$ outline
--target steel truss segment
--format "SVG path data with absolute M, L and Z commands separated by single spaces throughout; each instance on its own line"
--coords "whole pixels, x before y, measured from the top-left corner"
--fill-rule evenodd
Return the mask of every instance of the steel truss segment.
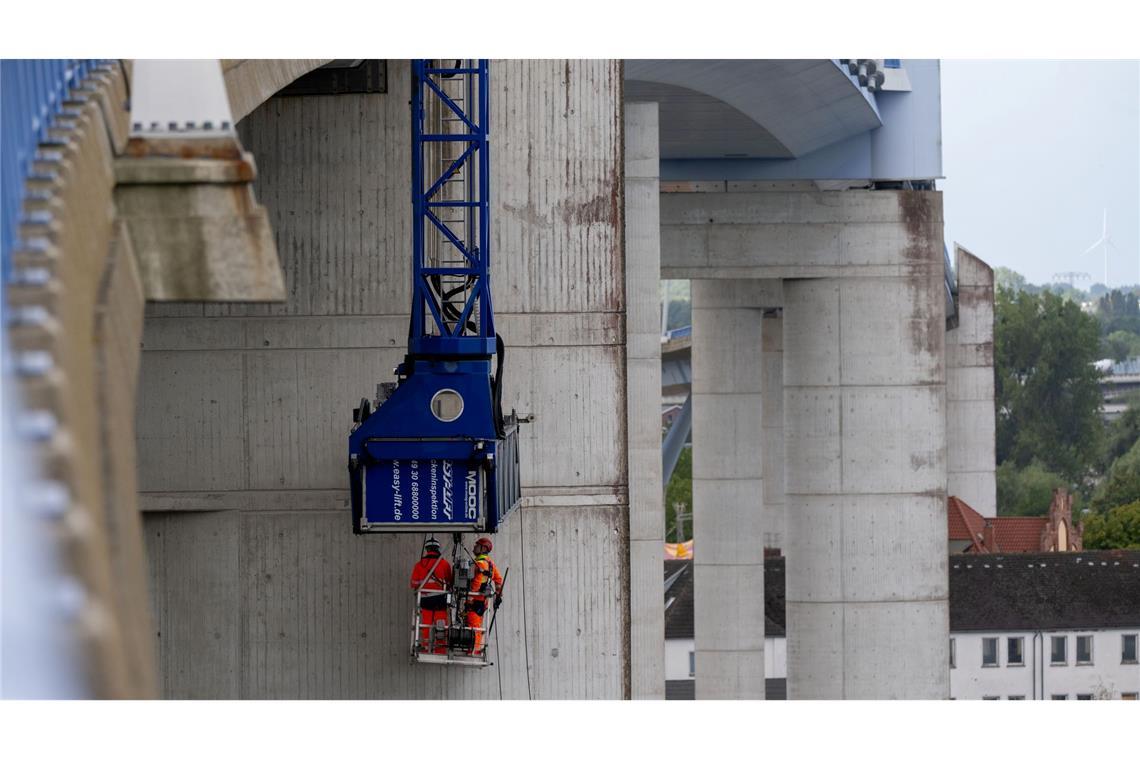
M 421 274 L 430 275 L 478 276 L 479 271 L 478 269 L 458 267 L 425 267 L 421 269 Z
M 450 228 L 430 211 L 426 204 L 423 210 L 424 215 L 434 226 L 438 228 L 463 256 L 477 266 L 479 265 L 478 255 L 478 251 L 468 251 L 464 242 L 459 239 Z
M 430 283 L 425 277 L 421 279 L 417 287 L 419 297 L 428 304 L 428 308 L 431 315 L 442 335 L 450 335 L 443 318 L 435 295 Z
M 463 152 L 434 183 L 424 195 L 425 201 L 429 201 L 448 180 L 460 169 L 474 152 L 478 146 L 477 142 L 472 142 Z
M 466 324 L 468 318 L 476 301 L 479 300 L 482 293 L 482 286 L 483 280 L 479 280 L 471 289 L 471 291 L 466 300 L 465 305 L 457 322 L 457 329 Z
M 424 73 L 431 74 L 454 75 L 461 74 L 476 74 L 480 73 L 480 69 L 476 68 L 426 68 Z
M 468 117 L 440 87 L 431 76 L 428 76 L 423 79 L 427 85 L 450 110 L 464 122 L 472 133 L 480 133 L 481 131 Z
M 424 134 L 419 138 L 424 142 L 479 142 L 480 138 L 476 135 L 468 134 Z
M 442 335 L 448 337 L 460 337 L 455 331 L 462 329 L 469 317 L 475 303 L 483 293 L 480 285 L 476 284 L 471 287 L 470 292 L 465 298 L 463 308 L 454 328 L 449 328 L 439 309 L 436 296 L 442 297 L 442 293 L 436 293 L 428 278 L 428 273 L 422 281 L 422 286 L 425 286 L 432 297 L 428 298 L 429 308 L 436 323 Z M 466 270 L 460 270 L 461 275 L 467 275 Z
M 413 242 L 415 293 L 411 342 L 429 355 L 438 349 L 420 339 L 436 336 L 463 341 L 473 340 L 468 349 L 481 354 L 495 337 L 489 284 L 489 170 L 487 116 L 489 104 L 486 61 L 457 60 L 452 67 L 435 61 L 417 60 L 413 66 Z M 441 344 L 438 350 L 443 354 L 456 349 Z

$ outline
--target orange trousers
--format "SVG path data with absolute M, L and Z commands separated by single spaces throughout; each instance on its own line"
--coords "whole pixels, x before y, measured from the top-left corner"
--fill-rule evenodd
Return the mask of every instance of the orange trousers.
M 479 655 L 482 653 L 483 637 L 483 615 L 479 614 L 469 608 L 466 612 L 465 622 L 467 626 L 474 629 L 474 648 L 470 651 L 474 655 Z
M 431 640 L 434 633 L 434 622 L 443 621 L 445 628 L 444 634 L 446 637 L 446 627 L 448 616 L 446 609 L 437 610 L 421 609 L 421 614 L 419 630 L 420 652 L 427 652 L 431 646 Z M 433 653 L 438 654 L 447 654 L 446 640 L 441 638 L 434 646 Z

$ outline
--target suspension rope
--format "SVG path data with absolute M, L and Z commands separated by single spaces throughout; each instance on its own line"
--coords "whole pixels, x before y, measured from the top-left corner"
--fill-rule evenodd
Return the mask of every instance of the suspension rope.
M 524 511 L 520 505 L 518 522 L 520 529 L 520 552 L 522 583 L 522 596 L 523 638 L 528 696 L 528 700 L 533 700 L 529 658 L 529 638 L 527 628 L 526 597 L 526 576 L 525 543 L 523 529 L 523 515 Z

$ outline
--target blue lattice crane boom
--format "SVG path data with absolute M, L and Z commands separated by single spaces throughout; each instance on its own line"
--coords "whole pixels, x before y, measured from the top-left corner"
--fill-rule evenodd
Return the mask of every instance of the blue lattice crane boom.
M 433 61 L 415 60 L 412 67 L 412 302 L 407 355 L 395 371 L 397 382 L 380 384 L 374 403 L 362 398 L 349 439 L 349 470 L 353 524 L 355 533 L 408 531 L 493 532 L 518 502 L 520 497 L 516 416 L 501 414 L 501 393 L 505 354 L 501 337 L 495 331 L 490 283 L 490 180 L 488 64 L 486 60 Z

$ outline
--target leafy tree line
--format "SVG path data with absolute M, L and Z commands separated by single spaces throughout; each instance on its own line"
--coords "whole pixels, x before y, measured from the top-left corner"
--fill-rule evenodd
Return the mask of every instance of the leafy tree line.
M 1140 304 L 1135 293 L 1118 291 L 1104 294 L 1092 309 L 1070 294 L 1028 285 L 1017 273 L 1002 278 L 995 295 L 995 394 L 998 503 L 999 514 L 1018 515 L 1045 514 L 1053 487 L 1066 486 L 1074 495 L 1074 512 L 1078 519 L 1085 508 L 1085 545 L 1091 549 L 1140 545 L 1140 398 L 1119 418 L 1107 426 L 1101 419 L 1101 375 L 1094 362 L 1102 358 L 1120 359 L 1140 355 L 1140 332 Z

